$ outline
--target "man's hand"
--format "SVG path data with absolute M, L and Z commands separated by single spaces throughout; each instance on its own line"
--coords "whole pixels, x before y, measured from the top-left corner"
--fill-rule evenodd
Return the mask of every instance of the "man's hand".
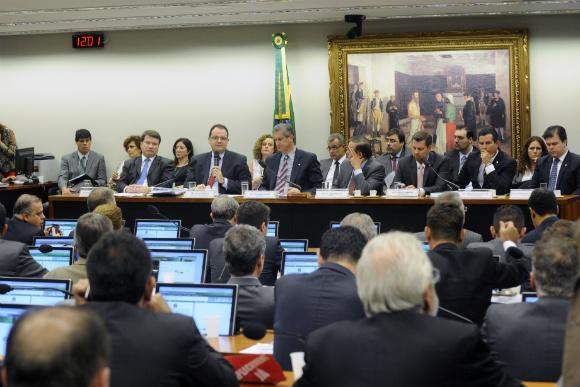
M 487 152 L 488 151 L 482 150 L 480 154 L 481 154 L 481 159 L 485 166 L 488 166 L 490 163 L 491 165 L 491 155 Z
M 147 309 L 148 309 L 159 312 L 166 313 L 172 313 L 172 312 L 166 301 L 164 299 L 161 294 L 157 293 L 155 293 L 148 302 L 145 302 L 143 306 Z
M 119 179 L 119 175 L 117 171 L 113 171 L 112 174 L 111 179 L 115 181 Z
M 354 147 L 349 147 L 349 152 L 350 156 L 349 160 L 354 171 L 355 170 L 360 169 L 363 161 L 355 151 Z
M 67 195 L 72 193 L 71 189 L 69 188 L 65 188 L 67 187 L 63 188 L 62 189 L 61 191 L 63 195 Z
M 287 194 L 288 195 L 297 194 L 301 192 L 301 191 L 294 187 L 289 187 Z
M 500 221 L 500 227 L 499 236 L 501 241 L 504 242 L 508 240 L 513 241 L 511 242 L 518 243 L 520 235 L 517 229 L 512 221 L 503 222 L 505 221 Z
M 221 184 L 223 185 L 225 180 L 224 179 L 223 175 L 219 166 L 215 166 L 212 169 L 212 171 L 211 175 L 216 177 L 216 178 L 220 185 Z
M 133 185 L 130 185 L 125 188 L 125 192 L 130 193 L 148 193 L 150 190 L 150 188 L 142 185 L 131 184 Z
M 78 305 L 82 305 L 87 303 L 87 301 L 85 297 L 87 295 L 87 291 L 90 289 L 89 282 L 87 279 L 81 279 L 77 281 L 73 284 L 72 291 L 74 295 L 75 304 Z

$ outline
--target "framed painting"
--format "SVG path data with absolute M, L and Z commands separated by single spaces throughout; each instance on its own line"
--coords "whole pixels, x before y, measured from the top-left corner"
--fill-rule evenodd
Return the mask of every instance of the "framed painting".
M 413 133 L 422 130 L 432 134 L 435 151 L 442 153 L 454 147 L 454 129 L 466 127 L 476 137 L 481 128 L 491 127 L 496 131 L 501 141 L 501 149 L 517 158 L 523 144 L 530 134 L 528 40 L 527 31 L 519 30 L 496 31 L 469 31 L 371 36 L 354 39 L 339 37 L 329 37 L 329 59 L 331 114 L 331 132 L 340 132 L 346 137 L 363 136 L 370 140 L 375 154 L 379 155 L 386 152 L 385 134 L 392 128 L 398 128 L 406 133 L 408 143 Z

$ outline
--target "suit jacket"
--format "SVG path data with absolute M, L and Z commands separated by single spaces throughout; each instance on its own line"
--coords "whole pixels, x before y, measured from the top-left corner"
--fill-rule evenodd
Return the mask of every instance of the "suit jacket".
M 165 182 L 159 186 L 166 187 L 171 187 L 172 183 L 174 166 L 172 160 L 157 155 L 150 164 L 147 176 L 147 183 L 149 187 L 159 184 Z M 135 157 L 135 158 L 124 161 L 122 172 L 117 182 L 117 192 L 123 192 L 126 186 L 136 183 L 141 173 L 142 157 Z
M 348 188 L 349 181 L 352 174 L 352 167 L 349 160 L 346 158 L 340 166 L 338 181 L 337 187 L 332 188 L 339 188 L 343 189 Z M 324 182 L 326 179 L 332 164 L 334 163 L 334 159 L 328 158 L 320 161 L 320 167 L 323 178 Z
M 291 370 L 290 353 L 304 351 L 305 347 L 304 338 L 317 329 L 337 321 L 348 320 L 357 320 L 365 317 L 362 304 L 358 296 L 355 276 L 350 270 L 338 264 L 329 262 L 312 273 L 305 275 L 286 275 L 279 278 L 276 284 L 275 293 L 276 300 L 275 304 L 274 327 L 276 331 L 289 333 L 294 335 L 276 335 L 274 339 L 274 356 L 285 370 Z
M 75 283 L 82 279 L 86 279 L 87 277 L 86 265 L 87 259 L 79 257 L 79 259 L 70 266 L 64 266 L 55 268 L 45 274 L 43 278 L 48 279 L 70 279 L 74 283 Z
M 424 182 L 423 187 L 427 195 L 433 192 L 440 192 L 446 190 L 446 182 L 441 178 L 448 179 L 448 173 L 447 160 L 442 156 L 434 152 L 431 152 L 428 157 L 428 161 L 441 177 L 437 176 L 430 167 L 425 166 L 424 173 Z M 399 160 L 398 170 L 392 183 L 399 182 L 417 187 L 417 164 L 413 154 Z
M 470 243 L 466 248 L 473 249 L 486 248 L 492 251 L 492 254 L 500 257 L 500 262 L 505 263 L 507 262 L 507 255 L 505 250 L 503 246 L 503 242 L 500 238 L 495 238 L 491 240 L 486 242 L 482 241 Z M 516 244 L 518 248 L 522 251 L 525 257 L 531 262 L 531 259 L 534 247 L 534 244 L 527 243 L 523 243 L 523 239 L 521 242 Z
M 236 331 L 250 323 L 258 323 L 269 329 L 273 329 L 274 311 L 274 286 L 263 286 L 257 278 L 251 277 L 235 277 L 231 276 L 227 284 L 238 284 L 238 295 Z
M 488 343 L 495 358 L 505 365 L 507 373 L 522 380 L 540 382 L 557 382 L 561 374 L 565 331 L 570 300 L 553 297 L 540 297 L 536 303 L 502 304 L 494 304 L 489 307 L 482 330 L 484 337 Z M 533 348 L 529 347 L 533 342 Z
M 503 195 L 508 193 L 516 172 L 517 166 L 517 162 L 503 151 L 499 150 L 493 162 L 495 170 L 489 174 L 484 173 L 484 183 L 481 187 L 478 181 L 479 170 L 481 165 L 481 159 L 480 154 L 476 155 L 470 154 L 458 176 L 456 183 L 463 189 L 471 182 L 474 189 L 495 189 L 497 195 Z
M 210 242 L 208 253 L 208 268 L 206 278 L 206 283 L 226 283 L 230 278 L 230 273 L 225 261 L 225 256 L 223 252 L 223 242 L 224 238 L 218 238 Z M 274 286 L 281 264 L 282 254 L 283 250 L 277 237 L 270 237 L 266 236 L 266 249 L 265 254 L 264 267 L 259 279 L 261 284 L 267 286 Z
M 309 192 L 314 193 L 316 189 L 321 187 L 323 179 L 319 163 L 315 154 L 301 150 L 296 148 L 295 156 L 289 181 L 300 186 L 302 192 Z M 268 190 L 275 190 L 278 170 L 282 156 L 282 152 L 278 152 L 266 159 L 266 166 L 264 173 L 263 182 L 261 188 Z
M 59 189 L 66 188 L 69 180 L 82 174 L 79 169 L 80 160 L 77 151 L 64 155 L 61 159 L 60 170 L 58 178 L 58 185 Z M 86 167 L 86 174 L 96 181 L 99 186 L 105 186 L 107 179 L 106 165 L 104 156 L 94 151 L 90 151 L 87 156 Z
M 385 169 L 385 175 L 391 174 L 392 170 L 392 165 L 391 154 L 389 153 L 385 153 L 376 159 L 379 163 L 383 165 Z M 412 153 L 408 147 L 405 147 L 401 150 L 401 154 L 397 160 L 397 164 L 402 159 Z
M 213 223 L 209 224 L 197 224 L 192 227 L 190 233 L 190 237 L 195 239 L 195 249 L 209 249 L 210 242 L 215 239 L 219 238 L 223 238 L 225 234 L 232 226 L 227 220 L 223 219 L 216 219 Z
M 3 237 L 3 239 L 7 240 L 20 242 L 26 245 L 31 246 L 33 245 L 33 240 L 35 236 L 44 236 L 43 231 L 35 226 L 28 223 L 27 222 L 16 217 L 14 217 L 7 221 L 8 229 L 6 233 Z
M 557 216 L 551 216 L 553 217 L 546 218 L 538 227 L 531 231 L 526 234 L 522 239 L 522 243 L 529 243 L 533 244 L 540 240 L 545 230 L 552 226 L 556 222 L 560 220 Z
M 218 183 L 219 193 L 224 194 L 241 194 L 241 181 L 251 182 L 251 176 L 248 167 L 246 157 L 238 153 L 226 150 L 223 155 L 221 171 L 224 177 L 228 179 L 227 188 Z M 200 184 L 208 184 L 210 165 L 213 165 L 212 152 L 207 152 L 193 157 L 189 165 L 187 176 L 184 182 L 194 181 Z
M 366 162 L 362 169 L 363 174 L 353 175 L 355 183 L 355 189 L 361 190 L 361 195 L 366 196 L 370 195 L 370 190 L 376 190 L 379 196 L 383 194 L 383 190 L 385 175 L 385 171 L 383 166 L 371 156 Z
M 238 382 L 231 366 L 219 353 L 215 352 L 199 332 L 193 318 L 177 314 L 155 312 L 122 302 L 90 302 L 83 307 L 90 309 L 102 318 L 109 333 L 111 345 L 111 355 L 109 363 L 111 370 L 111 387 L 137 386 L 141 387 L 174 386 L 239 386 Z
M 570 307 L 567 323 L 567 328 L 565 333 L 563 363 L 562 374 L 563 386 L 576 386 L 580 385 L 580 369 L 577 364 L 580 364 L 580 346 L 577 345 L 580 341 L 580 278 L 578 278 L 576 282 L 574 293 Z
M 471 243 L 478 242 L 483 242 L 483 238 L 482 235 L 464 228 L 464 239 L 461 245 L 461 247 L 465 248 L 466 247 Z M 415 236 L 422 242 L 426 242 L 425 232 L 423 231 L 421 232 L 415 233 Z
M 451 181 L 457 181 L 458 176 L 460 171 L 459 166 L 460 168 L 460 151 L 453 149 L 444 154 L 448 161 L 448 176 Z M 472 153 L 471 151 L 467 158 L 472 157 L 480 159 L 480 153 L 477 148 L 473 148 Z
M 304 374 L 294 386 L 339 387 L 363 386 L 367 387 L 400 386 L 414 387 L 425 386 L 520 386 L 521 384 L 505 373 L 504 369 L 492 359 L 489 349 L 482 340 L 477 327 L 472 325 L 433 317 L 408 310 L 398 312 L 378 314 L 372 317 L 356 321 L 342 321 L 322 328 L 310 334 L 306 346 Z
M 570 195 L 568 194 L 580 195 L 580 155 L 568 151 L 568 152 L 560 168 L 556 184 L 556 189 L 561 191 L 562 195 Z M 522 188 L 538 188 L 540 183 L 549 183 L 549 178 L 553 160 L 551 156 L 547 155 L 540 158 L 537 162 L 533 177 L 529 182 L 525 182 L 522 186 Z
M 508 256 L 508 264 L 500 263 L 493 260 L 491 251 L 487 249 L 463 249 L 449 243 L 445 243 L 437 246 L 427 253 L 434 266 L 440 271 L 440 281 L 435 285 L 441 306 L 470 319 L 475 323 L 481 325 L 487 309 L 490 303 L 493 288 L 508 288 L 517 286 L 526 281 L 529 275 L 526 259 L 513 259 Z M 444 312 L 440 311 L 438 315 L 445 316 Z
M 33 277 L 40 278 L 48 271 L 31 257 L 29 253 L 28 248 L 25 244 L 18 242 L 0 239 L 0 276 L 17 277 Z

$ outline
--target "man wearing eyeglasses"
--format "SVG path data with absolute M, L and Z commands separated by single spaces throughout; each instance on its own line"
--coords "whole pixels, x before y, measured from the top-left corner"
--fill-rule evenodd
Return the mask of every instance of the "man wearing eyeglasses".
M 192 158 L 188 168 L 188 173 L 184 184 L 186 187 L 188 182 L 197 182 L 197 189 L 207 189 L 216 191 L 222 194 L 241 194 L 241 181 L 251 182 L 251 178 L 247 163 L 246 157 L 238 153 L 227 150 L 229 139 L 229 132 L 226 126 L 221 124 L 214 124 L 209 132 L 208 141 L 211 148 L 210 152 L 200 154 Z
M 338 133 L 334 133 L 329 136 L 327 141 L 329 154 L 330 158 L 326 159 L 320 161 L 320 166 L 325 183 L 325 186 L 334 188 L 335 189 L 343 189 L 348 187 L 349 180 L 352 173 L 352 167 L 346 155 L 346 143 L 343 135 Z

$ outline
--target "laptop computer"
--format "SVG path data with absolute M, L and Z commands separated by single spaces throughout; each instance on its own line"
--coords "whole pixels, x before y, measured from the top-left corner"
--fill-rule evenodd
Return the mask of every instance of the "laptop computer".
M 203 335 L 207 334 L 204 316 L 219 315 L 220 327 L 219 334 L 225 336 L 230 336 L 234 334 L 238 292 L 237 285 L 213 284 L 172 284 L 158 283 L 156 289 L 164 298 L 174 313 L 182 314 L 193 318 L 199 330 Z
M 318 269 L 318 258 L 316 252 L 283 252 L 282 256 L 281 275 L 296 274 L 307 274 L 312 272 Z
M 330 224 L 330 226 L 332 229 L 341 227 L 340 226 L 340 222 L 338 221 L 331 221 Z M 374 222 L 377 234 L 380 234 L 381 232 L 381 222 Z
M 194 249 L 195 243 L 195 238 L 190 239 L 172 238 L 143 238 L 143 241 L 148 249 L 152 250 L 153 249 L 190 250 Z
M 267 236 L 272 237 L 278 237 L 279 223 L 278 221 L 269 221 L 268 224 L 267 232 Z
M 77 221 L 76 219 L 45 219 L 43 227 L 43 231 L 50 230 L 49 236 L 60 236 L 67 237 L 71 236 L 74 231 L 76 227 Z
M 74 237 L 54 237 L 36 236 L 32 238 L 34 246 L 38 247 L 42 245 L 46 245 L 54 247 L 74 247 Z
M 69 297 L 64 292 L 52 289 L 58 289 L 70 292 L 71 286 L 71 280 L 60 280 L 33 278 L 0 277 L 0 284 L 6 284 L 16 289 L 0 296 L 0 304 L 14 304 L 25 305 L 48 306 L 52 306 Z
M 135 219 L 135 235 L 139 238 L 178 238 L 179 236 L 181 224 L 181 220 L 161 220 L 139 219 Z
M 40 251 L 39 247 L 29 247 L 29 253 L 35 260 L 49 271 L 59 267 L 72 265 L 73 261 L 73 249 L 69 247 L 53 247 L 52 251 L 44 253 Z
M 28 305 L 0 305 L 0 357 L 4 358 L 6 355 L 6 349 L 7 341 L 8 337 L 13 325 L 19 317 L 23 314 L 29 309 Z
M 280 239 L 280 244 L 284 251 L 289 252 L 303 252 L 308 250 L 308 239 Z
M 174 250 L 168 249 L 160 250 L 156 249 L 150 251 L 153 262 L 153 275 L 157 274 L 157 281 L 165 283 L 193 283 L 195 284 L 202 283 L 205 277 L 207 250 Z

